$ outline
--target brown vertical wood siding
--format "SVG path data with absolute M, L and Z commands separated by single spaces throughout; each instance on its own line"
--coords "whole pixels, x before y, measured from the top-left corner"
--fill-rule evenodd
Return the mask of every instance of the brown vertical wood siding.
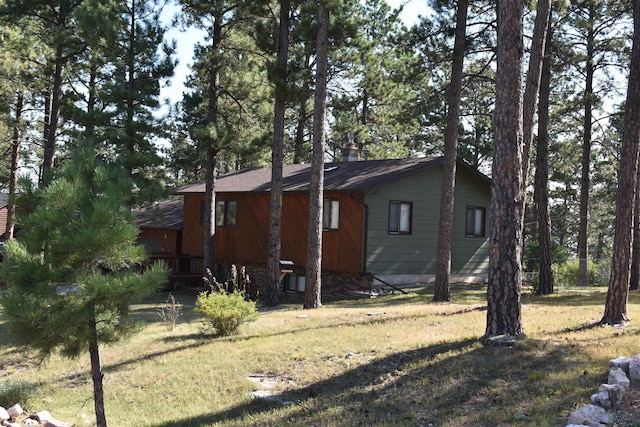
M 268 193 L 222 193 L 216 195 L 217 200 L 237 200 L 237 225 L 233 227 L 217 227 L 216 232 L 216 242 L 215 253 L 216 261 L 223 264 L 266 263 L 270 206 L 270 198 Z M 354 199 L 363 200 L 363 194 L 337 193 L 325 193 L 325 199 L 340 200 L 339 226 L 338 230 L 324 231 L 323 236 L 323 269 L 353 273 L 362 273 L 363 246 L 365 211 L 364 206 Z M 283 217 L 281 258 L 293 261 L 296 267 L 304 268 L 306 264 L 309 202 L 307 193 L 284 193 L 283 198 Z M 184 202 L 183 254 L 203 256 L 203 229 L 200 223 L 200 201 L 204 198 L 204 194 L 185 194 Z

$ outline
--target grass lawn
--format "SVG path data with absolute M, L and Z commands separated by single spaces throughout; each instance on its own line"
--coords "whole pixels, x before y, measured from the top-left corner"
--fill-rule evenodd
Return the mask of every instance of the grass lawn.
M 301 304 L 285 304 L 274 310 L 261 310 L 259 321 L 243 326 L 238 335 L 226 338 L 204 338 L 199 332 L 201 321 L 193 309 L 196 293 L 187 290 L 174 293 L 176 300 L 184 305 L 184 313 L 175 329 L 169 332 L 155 310 L 166 300 L 166 293 L 158 293 L 154 299 L 132 307 L 133 314 L 148 321 L 144 330 L 128 342 L 101 349 L 107 420 L 111 426 L 456 426 L 564 426 L 570 412 L 587 403 L 600 384 L 607 381 L 608 363 L 613 357 L 640 354 L 640 294 L 632 291 L 629 302 L 630 324 L 625 328 L 593 326 L 603 314 L 606 288 L 561 289 L 550 297 L 523 296 L 522 316 L 527 339 L 513 348 L 484 348 L 478 341 L 485 328 L 486 287 L 462 285 L 452 287 L 452 303 L 431 303 L 432 288 L 415 288 L 410 294 L 359 300 L 325 302 L 323 309 L 301 310 Z M 0 322 L 0 381 L 28 381 L 34 385 L 34 392 L 24 407 L 29 411 L 49 410 L 55 418 L 82 426 L 94 423 L 92 392 L 88 356 L 73 361 L 56 356 L 42 363 L 5 343 Z M 254 398 L 252 391 L 268 388 L 276 399 Z

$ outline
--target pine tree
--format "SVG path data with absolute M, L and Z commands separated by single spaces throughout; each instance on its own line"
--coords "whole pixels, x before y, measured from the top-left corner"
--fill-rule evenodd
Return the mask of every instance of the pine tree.
M 127 306 L 133 300 L 153 293 L 166 279 L 166 273 L 159 264 L 145 271 L 138 271 L 138 264 L 145 258 L 144 249 L 135 244 L 137 229 L 132 213 L 126 206 L 131 196 L 131 182 L 121 171 L 99 162 L 92 147 L 84 146 L 74 153 L 73 157 L 58 177 L 46 187 L 21 197 L 21 208 L 32 210 L 21 217 L 21 223 L 27 232 L 24 238 L 5 243 L 5 256 L 0 275 L 8 284 L 8 289 L 0 295 L 0 301 L 9 334 L 15 344 L 35 350 L 45 357 L 57 351 L 67 357 L 74 358 L 86 352 L 90 355 L 97 426 L 106 426 L 99 344 L 111 344 L 129 336 L 139 329 L 139 324 L 127 316 Z

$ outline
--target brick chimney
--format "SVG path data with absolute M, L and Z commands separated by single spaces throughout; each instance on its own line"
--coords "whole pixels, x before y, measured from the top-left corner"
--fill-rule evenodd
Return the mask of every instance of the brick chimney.
M 358 149 L 357 145 L 353 141 L 353 134 L 349 132 L 349 142 L 342 152 L 343 154 L 343 162 L 358 161 Z

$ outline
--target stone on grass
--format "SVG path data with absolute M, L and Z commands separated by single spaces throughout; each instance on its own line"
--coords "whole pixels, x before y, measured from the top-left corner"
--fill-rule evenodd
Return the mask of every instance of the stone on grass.
M 610 368 L 608 378 L 608 384 L 616 384 L 621 386 L 626 389 L 628 389 L 630 385 L 630 381 L 625 372 L 620 368 L 612 367 L 614 368 Z
M 24 411 L 23 410 L 19 404 L 16 404 L 6 410 L 11 418 L 15 418 L 20 415 L 23 414 Z
M 605 409 L 609 409 L 612 407 L 612 403 L 610 399 L 609 393 L 605 390 L 599 390 L 591 396 L 591 403 Z
M 12 422 L 6 421 L 2 423 L 2 426 L 5 427 L 23 427 L 20 424 Z
M 622 403 L 623 397 L 626 391 L 625 388 L 617 384 L 603 384 L 599 387 L 598 392 L 602 392 L 606 391 L 608 393 L 609 397 L 612 407 L 619 407 Z
M 637 355 L 630 358 L 630 361 L 628 369 L 629 377 L 631 381 L 636 381 L 640 380 L 640 355 Z
M 572 413 L 569 419 L 569 424 L 586 425 L 584 426 L 596 427 L 602 424 L 610 424 L 613 420 L 610 414 L 608 414 L 604 408 L 592 404 L 588 404 Z
M 52 418 L 50 412 L 45 410 L 46 411 L 41 411 L 35 414 L 35 418 L 41 423 L 43 423 Z
M 490 336 L 487 340 L 487 344 L 491 346 L 502 347 L 510 347 L 516 345 L 516 340 L 514 336 L 508 335 L 496 335 L 494 336 Z
M 58 420 L 52 418 L 44 422 L 44 427 L 72 427 L 72 425 L 67 423 L 62 422 Z
M 610 364 L 609 367 L 611 368 L 615 367 L 620 368 L 627 372 L 629 371 L 629 366 L 631 359 L 627 357 L 620 356 L 615 359 L 610 360 Z
M 8 413 L 6 409 L 0 406 L 0 422 L 3 422 L 10 419 L 10 415 Z

